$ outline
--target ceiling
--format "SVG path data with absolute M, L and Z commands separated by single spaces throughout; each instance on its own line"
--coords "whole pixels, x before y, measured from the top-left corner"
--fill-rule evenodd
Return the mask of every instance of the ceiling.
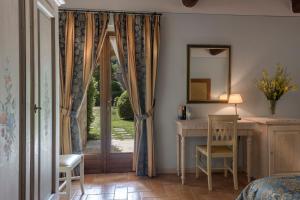
M 66 4 L 61 7 L 66 8 L 91 9 L 110 10 L 114 10 L 118 11 L 123 10 L 128 11 L 151 12 L 174 13 L 194 13 L 217 14 L 247 15 L 255 15 L 278 16 L 300 16 L 300 14 L 294 14 L 291 9 L 291 4 L 290 0 L 199 0 L 195 7 L 191 8 L 187 8 L 182 5 L 181 0 L 65 0 Z

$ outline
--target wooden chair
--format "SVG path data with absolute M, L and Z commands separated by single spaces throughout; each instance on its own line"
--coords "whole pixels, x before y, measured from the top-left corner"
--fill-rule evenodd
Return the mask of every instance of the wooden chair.
M 80 179 L 81 191 L 83 195 L 84 193 L 84 157 L 83 155 L 73 154 L 70 154 L 66 155 L 60 155 L 59 172 L 65 174 L 65 176 L 64 178 L 60 178 L 60 181 L 64 181 L 59 188 L 60 193 L 65 186 L 66 188 L 66 189 L 64 193 L 61 194 L 66 194 L 67 198 L 67 199 L 71 199 L 71 188 L 72 180 L 76 180 Z M 78 166 L 79 164 L 80 170 L 80 176 L 78 177 L 72 177 L 72 172 L 74 168 Z
M 208 130 L 208 134 L 207 145 L 196 145 L 196 178 L 198 178 L 200 170 L 207 174 L 208 178 L 208 187 L 210 192 L 212 189 L 212 169 L 224 169 L 224 174 L 227 178 L 227 169 L 233 174 L 234 188 L 236 190 L 238 190 L 237 165 L 237 125 L 238 115 L 209 115 Z M 224 168 L 212 168 L 212 158 L 224 158 Z M 202 155 L 207 158 L 206 167 L 201 166 L 200 161 Z M 232 169 L 227 163 L 227 159 L 232 158 Z

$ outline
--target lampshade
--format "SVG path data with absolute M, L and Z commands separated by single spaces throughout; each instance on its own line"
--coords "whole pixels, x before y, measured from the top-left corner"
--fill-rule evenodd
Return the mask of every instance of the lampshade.
M 243 103 L 243 102 L 242 98 L 240 94 L 231 94 L 229 97 L 228 103 L 233 104 L 238 104 Z

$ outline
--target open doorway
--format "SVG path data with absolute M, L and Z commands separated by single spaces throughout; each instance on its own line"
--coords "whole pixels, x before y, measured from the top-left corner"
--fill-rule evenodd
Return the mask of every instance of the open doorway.
M 106 37 L 104 43 L 101 58 L 101 66 L 96 66 L 93 75 L 88 91 L 86 102 L 87 129 L 86 134 L 83 138 L 83 148 L 85 156 L 85 163 L 86 173 L 113 172 L 127 172 L 132 170 L 132 156 L 134 149 L 134 116 L 126 89 L 122 77 L 121 71 L 118 60 L 118 56 L 116 46 L 116 40 L 113 32 L 110 32 Z

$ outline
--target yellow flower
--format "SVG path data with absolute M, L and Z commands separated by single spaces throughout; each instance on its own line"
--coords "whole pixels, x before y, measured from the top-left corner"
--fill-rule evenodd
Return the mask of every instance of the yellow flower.
M 265 95 L 268 99 L 278 100 L 281 96 L 289 91 L 298 89 L 297 85 L 291 83 L 292 79 L 291 78 L 287 73 L 285 68 L 281 65 L 277 65 L 276 72 L 273 77 L 269 77 L 268 71 L 264 70 L 262 72 L 262 76 L 263 76 L 261 80 L 257 81 L 257 86 Z

